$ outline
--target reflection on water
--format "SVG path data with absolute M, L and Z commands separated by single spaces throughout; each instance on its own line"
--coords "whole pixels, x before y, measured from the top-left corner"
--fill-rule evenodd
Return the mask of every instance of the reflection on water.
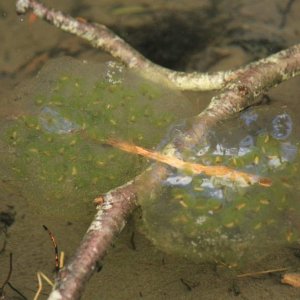
M 118 62 L 113 61 L 109 61 L 105 63 L 104 80 L 108 83 L 112 85 L 114 85 L 121 84 L 124 80 L 124 75 L 125 77 L 124 70 L 124 65 Z
M 288 113 L 284 113 L 277 115 L 272 121 L 272 131 L 271 133 L 274 138 L 281 140 L 288 138 L 292 131 L 293 125 L 291 118 Z
M 49 132 L 53 133 L 62 134 L 67 134 L 79 129 L 80 128 L 78 125 L 63 117 L 60 113 L 53 109 L 47 106 L 45 106 L 41 111 L 39 115 L 39 123 L 41 124 L 42 128 Z
M 184 186 L 190 184 L 192 180 L 192 177 L 190 176 L 179 175 L 175 176 L 171 176 L 169 177 L 165 180 L 165 184 L 168 184 L 172 186 Z
M 287 142 L 285 143 L 281 143 L 281 156 L 282 160 L 286 161 L 290 161 L 291 162 L 296 159 L 297 152 L 298 148 L 297 146 L 290 143 L 291 142 Z

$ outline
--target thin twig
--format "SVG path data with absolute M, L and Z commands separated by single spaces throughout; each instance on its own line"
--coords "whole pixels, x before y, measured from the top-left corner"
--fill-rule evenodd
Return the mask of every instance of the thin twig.
M 15 292 L 25 300 L 29 299 L 25 296 L 16 288 L 9 282 L 6 284 Z
M 13 255 L 14 254 L 10 253 L 9 262 L 9 272 L 8 272 L 6 280 L 5 280 L 0 289 L 0 298 L 4 297 L 5 300 L 4 289 L 4 287 L 7 285 L 14 291 L 18 294 L 24 299 L 26 300 L 28 299 L 9 282 L 9 281 L 11 277 L 13 270 Z
M 47 232 L 51 240 L 54 247 L 55 257 L 55 269 L 56 273 L 58 273 L 60 268 L 60 265 L 59 256 L 57 244 L 54 236 L 50 230 L 49 230 L 47 226 L 43 225 L 42 225 L 43 227 Z
M 238 275 L 237 274 L 237 278 L 251 277 L 254 276 L 263 275 L 273 273 L 282 272 L 288 270 L 288 268 L 279 268 L 277 269 L 273 269 L 261 271 L 255 272 L 251 272 Z
M 9 271 L 5 280 L 0 288 L 0 296 L 4 293 L 3 290 L 4 292 L 4 288 L 8 283 L 12 274 L 13 269 L 12 260 L 12 253 L 10 253 L 9 258 Z
M 284 9 L 281 10 L 282 15 L 282 19 L 279 25 L 279 27 L 281 30 L 284 26 L 285 27 L 287 20 L 288 15 L 290 12 L 293 5 L 295 1 L 296 0 L 288 0 L 288 2 Z
M 38 300 L 39 297 L 42 291 L 43 287 L 42 279 L 43 279 L 52 287 L 54 286 L 53 282 L 43 273 L 41 272 L 37 272 L 38 285 L 38 289 L 33 299 L 34 300 Z
M 251 185 L 257 183 L 262 186 L 268 187 L 271 186 L 272 182 L 269 178 L 263 178 L 257 175 L 252 174 L 236 170 L 228 167 L 222 166 L 207 166 L 199 164 L 187 162 L 177 158 L 174 156 L 168 156 L 155 151 L 151 151 L 133 144 L 131 144 L 113 139 L 109 139 L 104 142 L 112 146 L 127 152 L 137 154 L 166 164 L 181 170 L 189 172 L 193 174 L 200 174 L 202 173 L 211 176 L 220 177 L 237 183 L 242 186 L 246 186 Z

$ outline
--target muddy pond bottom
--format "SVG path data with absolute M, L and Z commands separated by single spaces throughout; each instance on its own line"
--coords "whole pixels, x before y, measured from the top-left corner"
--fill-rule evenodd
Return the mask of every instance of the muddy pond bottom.
M 271 179 L 273 184 L 269 187 L 260 186 L 256 184 L 250 186 L 220 178 L 202 175 L 192 176 L 176 170 L 165 180 L 161 189 L 158 193 L 142 198 L 143 229 L 147 236 L 161 249 L 169 253 L 174 253 L 188 258 L 198 262 L 216 262 L 232 267 L 239 267 L 251 262 L 259 261 L 281 247 L 289 246 L 300 242 L 300 204 L 299 169 L 300 165 L 299 144 L 299 125 L 296 118 L 290 110 L 278 108 L 263 107 L 250 109 L 245 112 L 239 117 L 211 130 L 199 146 L 186 152 L 181 158 L 186 161 L 208 165 L 221 165 Z

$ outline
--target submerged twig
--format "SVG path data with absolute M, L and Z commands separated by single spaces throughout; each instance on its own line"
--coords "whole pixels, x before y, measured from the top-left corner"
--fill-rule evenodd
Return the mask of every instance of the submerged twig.
M 57 244 L 54 236 L 50 230 L 49 230 L 47 226 L 43 225 L 42 225 L 43 227 L 47 232 L 52 242 L 54 248 L 55 256 L 55 269 L 56 273 L 59 271 L 60 267 L 60 262 L 58 250 Z
M 269 178 L 263 178 L 257 175 L 235 170 L 231 168 L 224 166 L 207 166 L 199 164 L 187 162 L 179 159 L 173 156 L 169 156 L 162 154 L 158 152 L 151 151 L 141 147 L 131 144 L 113 139 L 110 139 L 105 142 L 106 143 L 127 152 L 141 155 L 156 161 L 161 162 L 176 168 L 182 170 L 189 172 L 193 174 L 200 174 L 202 173 L 209 176 L 214 176 L 218 177 L 235 182 L 243 186 L 251 185 L 257 183 L 262 186 L 266 186 L 267 187 L 271 186 L 272 182 Z
M 59 256 L 57 244 L 54 236 L 47 226 L 43 225 L 42 224 L 43 228 L 47 231 L 54 247 L 55 255 L 55 270 L 56 274 L 58 273 L 60 269 L 64 266 L 64 252 L 62 251 L 60 255 L 61 256 Z M 54 287 L 54 284 L 43 272 L 39 271 L 38 273 L 37 271 L 38 287 L 38 288 L 35 294 L 34 299 L 34 300 L 38 300 L 43 288 L 43 285 L 42 280 L 44 280 L 52 287 Z
M 5 280 L 0 288 L 0 296 L 1 298 L 4 294 L 4 288 L 8 283 L 12 274 L 13 269 L 12 260 L 12 253 L 10 253 L 9 260 L 9 270 L 7 276 Z
M 4 290 L 5 286 L 7 285 L 23 299 L 27 300 L 27 298 L 16 288 L 10 283 L 10 279 L 13 271 L 13 255 L 14 254 L 10 253 L 9 260 L 9 270 L 7 276 L 5 280 L 0 288 L 0 299 L 5 299 L 5 295 Z
M 15 292 L 23 299 L 26 300 L 29 299 L 25 296 L 16 288 L 9 282 L 6 284 Z
M 288 1 L 284 9 L 281 9 L 282 18 L 280 24 L 279 23 L 279 28 L 283 28 L 286 24 L 288 15 L 290 12 L 293 5 L 295 1 L 296 0 L 288 0 Z
M 278 269 L 273 269 L 261 271 L 245 273 L 243 274 L 237 275 L 237 278 L 251 277 L 260 275 L 264 275 L 274 273 L 283 272 L 289 269 L 285 268 L 276 268 Z

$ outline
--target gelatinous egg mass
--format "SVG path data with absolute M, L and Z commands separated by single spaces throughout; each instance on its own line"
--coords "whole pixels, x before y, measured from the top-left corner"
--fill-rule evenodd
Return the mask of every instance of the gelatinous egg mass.
M 63 116 L 53 109 L 46 106 L 44 107 L 43 107 L 39 115 L 39 122 L 42 127 L 44 130 L 52 133 L 63 134 L 71 133 L 73 131 L 80 128 L 78 125 L 63 117 Z
M 0 140 L 0 178 L 14 191 L 21 194 L 33 210 L 49 216 L 61 217 L 69 220 L 90 217 L 94 213 L 93 200 L 96 196 L 130 180 L 143 170 L 147 161 L 102 144 L 103 139 L 112 137 L 142 145 L 149 148 L 158 145 L 171 124 L 193 114 L 193 109 L 188 101 L 177 92 L 143 79 L 120 64 L 112 61 L 100 64 L 84 62 L 69 58 L 61 58 L 49 62 L 33 81 L 20 88 L 16 93 L 18 101 L 9 101 L 16 108 L 8 110 L 12 113 L 1 119 Z
M 282 140 L 288 138 L 292 131 L 292 121 L 290 116 L 286 113 L 284 113 L 277 115 L 272 121 L 272 136 L 276 139 Z
M 176 170 L 164 181 L 163 186 L 159 192 L 141 198 L 143 211 L 143 229 L 147 236 L 160 248 L 167 252 L 177 254 L 201 262 L 215 262 L 233 267 L 257 261 L 273 253 L 278 247 L 289 246 L 300 241 L 300 191 L 299 187 L 300 177 L 300 157 L 299 153 L 300 129 L 293 125 L 298 122 L 298 117 L 290 111 L 277 107 L 255 107 L 247 110 L 237 117 L 211 129 L 205 138 L 193 149 L 187 149 L 181 159 L 206 165 L 225 166 L 269 178 L 274 182 L 270 187 L 255 185 L 246 187 L 239 183 L 221 178 L 189 174 Z

